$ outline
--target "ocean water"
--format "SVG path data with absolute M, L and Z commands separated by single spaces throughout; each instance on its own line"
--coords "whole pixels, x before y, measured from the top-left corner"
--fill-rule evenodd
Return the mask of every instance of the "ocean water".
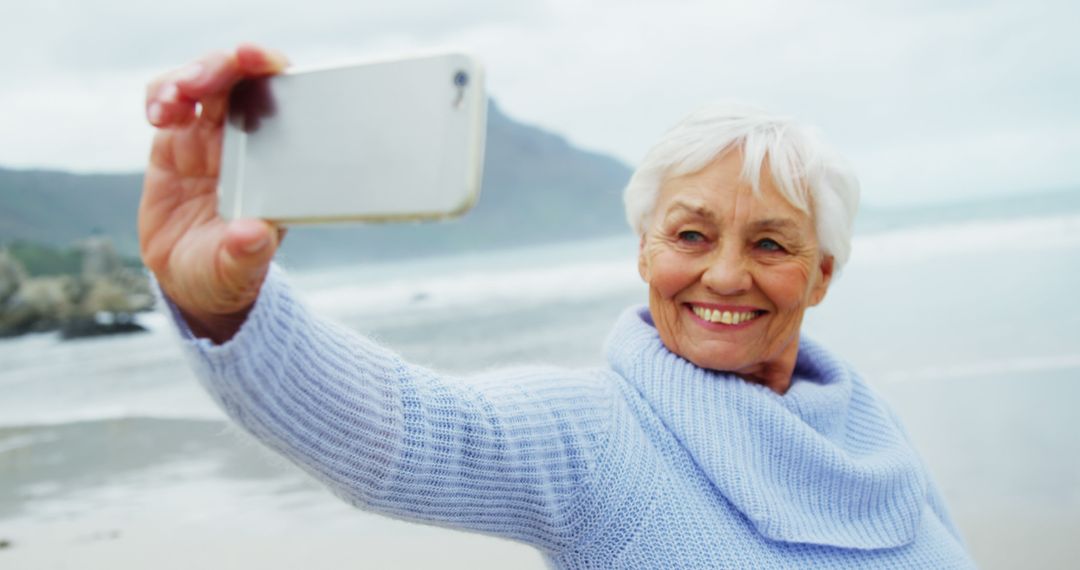
M 49 334 L 0 341 L 0 568 L 137 568 L 153 552 L 158 567 L 340 567 L 346 558 L 379 567 L 499 568 L 541 566 L 537 554 L 513 543 L 379 518 L 344 506 L 295 469 L 272 457 L 233 429 L 202 392 L 186 367 L 168 320 L 159 314 L 145 316 L 148 334 L 64 342 Z M 896 407 L 942 488 L 974 555 L 984 568 L 1074 567 L 1080 548 L 1080 425 L 1074 412 L 1080 391 L 1080 208 L 1071 195 L 1058 206 L 1018 212 L 982 207 L 972 216 L 913 216 L 876 225 L 857 235 L 852 259 L 821 306 L 809 311 L 803 331 L 847 358 Z M 624 307 L 645 301 L 645 288 L 636 274 L 636 240 L 623 236 L 601 240 L 291 274 L 291 282 L 314 310 L 382 341 L 413 361 L 458 373 L 529 362 L 574 366 L 601 364 L 601 342 Z

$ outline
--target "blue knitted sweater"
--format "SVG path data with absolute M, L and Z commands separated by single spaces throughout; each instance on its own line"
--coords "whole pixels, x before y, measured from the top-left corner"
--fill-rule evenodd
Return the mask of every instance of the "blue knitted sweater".
M 701 369 L 665 349 L 644 307 L 625 311 L 606 343 L 609 367 L 587 370 L 527 367 L 457 378 L 413 365 L 357 334 L 311 315 L 294 298 L 277 269 L 273 269 L 247 321 L 233 339 L 221 346 L 192 337 L 173 309 L 201 382 L 228 414 L 249 432 L 320 479 L 337 495 L 358 507 L 396 517 L 499 535 L 532 544 L 557 568 L 962 568 L 974 566 L 931 481 L 893 414 L 851 369 L 810 340 L 802 339 L 792 385 L 784 396 L 727 374 Z

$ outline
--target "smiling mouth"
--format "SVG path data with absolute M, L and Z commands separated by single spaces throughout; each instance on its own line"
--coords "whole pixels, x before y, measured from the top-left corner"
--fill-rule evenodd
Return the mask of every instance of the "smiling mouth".
M 705 321 L 727 325 L 739 325 L 753 320 L 767 313 L 761 310 L 735 311 L 704 308 L 694 305 L 689 305 L 693 313 L 698 317 Z

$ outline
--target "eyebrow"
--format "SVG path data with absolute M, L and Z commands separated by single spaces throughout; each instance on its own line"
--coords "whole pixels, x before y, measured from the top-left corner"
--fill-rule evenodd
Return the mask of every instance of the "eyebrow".
M 753 222 L 750 226 L 755 230 L 767 229 L 786 230 L 791 230 L 798 229 L 798 224 L 793 220 L 786 218 L 771 218 Z
M 676 200 L 668 210 L 668 216 L 674 213 L 681 211 L 689 213 L 704 218 L 715 219 L 715 212 L 705 204 L 683 200 Z M 754 231 L 759 231 L 764 229 L 785 230 L 796 230 L 800 227 L 797 222 L 789 218 L 767 218 L 750 223 L 750 229 Z
M 669 209 L 667 213 L 669 215 L 678 211 L 683 211 L 700 217 L 711 218 L 715 217 L 713 210 L 701 203 L 682 200 L 676 200 Z

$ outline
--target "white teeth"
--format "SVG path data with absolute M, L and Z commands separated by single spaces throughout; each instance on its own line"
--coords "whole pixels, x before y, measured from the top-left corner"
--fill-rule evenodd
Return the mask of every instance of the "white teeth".
M 737 325 L 753 319 L 757 316 L 756 312 L 737 312 L 713 310 L 694 306 L 692 309 L 695 314 L 704 320 L 729 325 Z

